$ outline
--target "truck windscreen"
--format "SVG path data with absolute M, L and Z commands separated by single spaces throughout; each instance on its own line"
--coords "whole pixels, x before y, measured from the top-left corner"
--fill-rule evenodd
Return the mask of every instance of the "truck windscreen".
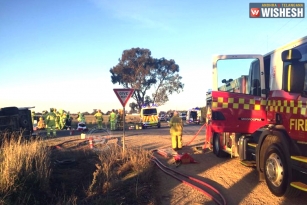
M 146 115 L 144 116 L 149 115 L 157 115 L 157 109 L 144 109 L 143 111 L 143 115 Z

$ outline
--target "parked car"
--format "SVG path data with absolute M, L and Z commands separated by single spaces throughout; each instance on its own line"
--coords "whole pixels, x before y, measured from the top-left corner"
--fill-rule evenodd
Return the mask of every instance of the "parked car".
M 183 119 L 181 120 L 186 120 L 186 118 L 187 114 L 185 113 L 180 113 L 179 117 Z
M 165 115 L 161 115 L 163 116 L 159 116 L 159 120 L 162 121 L 167 121 L 167 119 Z

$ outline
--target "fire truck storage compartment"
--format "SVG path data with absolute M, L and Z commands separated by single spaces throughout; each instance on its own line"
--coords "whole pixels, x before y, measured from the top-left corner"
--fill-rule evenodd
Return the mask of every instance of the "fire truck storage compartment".
M 239 158 L 241 161 L 244 160 L 251 160 L 251 158 L 252 158 L 250 153 L 249 153 L 247 149 L 248 147 L 248 143 L 250 139 L 250 137 L 248 136 L 244 136 L 244 135 L 239 138 Z

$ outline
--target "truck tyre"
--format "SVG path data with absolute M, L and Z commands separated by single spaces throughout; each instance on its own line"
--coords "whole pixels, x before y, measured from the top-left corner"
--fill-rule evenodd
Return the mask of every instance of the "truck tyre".
M 287 187 L 289 183 L 289 173 L 288 171 L 286 159 L 282 151 L 280 142 L 276 142 L 276 143 L 271 144 L 266 151 L 264 158 L 264 163 L 265 167 L 264 174 L 267 185 L 270 190 L 274 195 L 278 196 L 282 196 L 286 193 Z
M 161 126 L 160 121 L 157 126 L 159 129 Z
M 221 151 L 220 144 L 220 134 L 216 133 L 214 133 L 213 140 L 213 153 L 218 157 L 224 157 L 228 156 L 228 154 L 222 150 Z
M 19 109 L 16 107 L 4 107 L 6 108 L 1 108 L 1 110 L 4 116 L 5 115 L 14 115 L 19 114 Z

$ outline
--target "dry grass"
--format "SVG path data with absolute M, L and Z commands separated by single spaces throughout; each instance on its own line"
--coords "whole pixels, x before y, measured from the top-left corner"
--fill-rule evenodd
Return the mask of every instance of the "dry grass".
M 0 159 L 0 196 L 1 194 L 0 203 L 3 204 L 34 204 L 37 202 L 37 198 L 41 198 L 41 193 L 48 193 L 49 189 L 50 165 L 50 150 L 48 150 L 43 141 L 39 139 L 25 142 L 21 142 L 21 137 L 17 138 L 11 138 L 11 140 L 4 140 L 1 146 Z
M 99 163 L 96 164 L 97 169 L 93 175 L 93 180 L 88 190 L 89 196 L 98 195 L 102 193 L 105 197 L 98 197 L 99 203 L 107 204 L 112 202 L 118 204 L 140 204 L 153 203 L 154 200 L 150 191 L 152 185 L 153 167 L 150 161 L 151 156 L 151 152 L 138 148 L 126 149 L 124 153 L 122 152 L 121 147 L 115 145 L 111 146 L 103 152 L 99 153 Z
M 102 149 L 94 151 L 88 148 L 88 146 L 71 149 L 50 149 L 47 145 L 46 141 L 39 139 L 23 142 L 19 139 L 4 140 L 1 146 L 0 157 L 0 204 L 65 204 L 69 205 L 86 204 L 155 204 L 154 185 L 155 181 L 154 178 L 153 165 L 150 160 L 151 158 L 151 153 L 145 150 L 138 148 L 126 148 L 124 153 L 121 147 L 114 144 L 107 145 Z

